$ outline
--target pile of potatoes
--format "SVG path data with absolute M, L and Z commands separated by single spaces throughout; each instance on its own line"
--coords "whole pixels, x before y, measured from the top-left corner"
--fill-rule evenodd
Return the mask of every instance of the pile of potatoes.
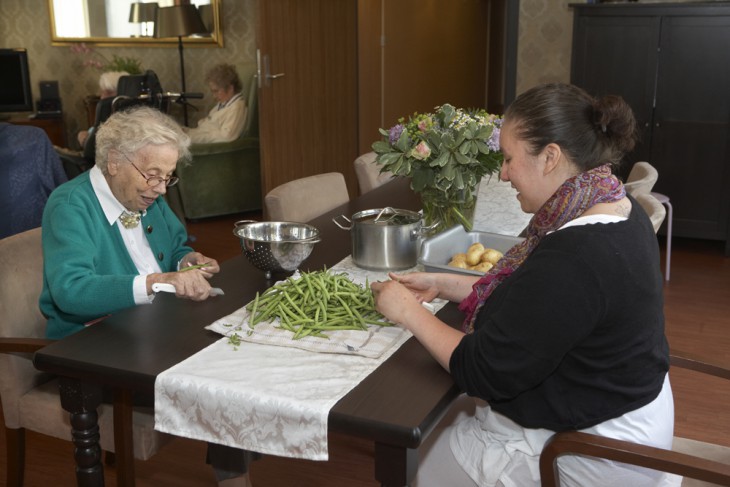
M 486 248 L 478 242 L 471 245 L 465 253 L 460 253 L 454 254 L 451 260 L 448 264 L 449 266 L 481 272 L 487 272 L 502 258 L 503 254 L 498 250 L 490 248 Z

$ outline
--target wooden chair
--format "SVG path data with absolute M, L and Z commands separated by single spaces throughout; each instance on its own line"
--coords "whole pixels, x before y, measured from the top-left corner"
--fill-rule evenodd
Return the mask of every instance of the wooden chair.
M 265 206 L 267 218 L 273 221 L 283 221 L 306 222 L 328 211 L 349 201 L 349 195 L 344 177 L 341 173 L 333 172 L 306 177 L 287 182 L 271 190 L 265 197 Z
M 51 375 L 37 371 L 32 364 L 32 354 L 52 341 L 44 339 L 46 320 L 40 313 L 38 301 L 43 281 L 43 263 L 41 241 L 41 228 L 36 228 L 0 240 L 0 265 L 3 270 L 0 274 L 0 395 L 5 429 L 7 462 L 6 485 L 10 487 L 23 486 L 25 459 L 25 429 L 71 441 L 71 428 L 69 416 L 61 407 L 58 390 L 58 380 Z M 151 457 L 170 437 L 154 431 L 154 416 L 152 408 L 135 408 L 130 411 L 124 398 L 119 398 L 120 410 L 125 410 L 123 416 L 115 421 L 112 405 L 104 404 L 98 409 L 101 448 L 108 452 L 115 452 L 115 432 L 120 436 L 134 436 L 134 457 L 145 460 Z M 119 485 L 133 485 L 134 480 L 125 468 L 131 464 L 133 473 L 133 460 L 118 452 L 117 457 Z
M 713 484 L 730 485 L 730 448 L 718 445 L 694 441 L 675 437 L 672 451 L 586 433 L 572 431 L 556 433 L 544 446 L 540 459 L 541 486 L 546 487 L 560 487 L 560 482 L 557 464 L 558 458 L 564 455 L 580 455 L 606 459 L 685 476 L 684 486 L 709 485 L 705 483 L 697 483 L 689 479 L 695 479 Z M 692 355 L 675 351 L 670 357 L 672 367 L 687 369 L 725 379 L 730 380 L 730 368 L 717 364 L 707 363 Z

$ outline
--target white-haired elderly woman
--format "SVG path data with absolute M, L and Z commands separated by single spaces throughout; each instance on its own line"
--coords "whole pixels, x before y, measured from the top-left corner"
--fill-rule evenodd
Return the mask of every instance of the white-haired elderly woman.
M 183 226 L 162 197 L 178 180 L 173 174 L 179 161 L 188 160 L 190 139 L 174 120 L 157 110 L 147 107 L 135 107 L 112 115 L 98 130 L 96 145 L 96 165 L 89 171 L 60 186 L 51 194 L 44 211 L 42 223 L 42 239 L 44 263 L 44 281 L 39 307 L 48 319 L 46 334 L 49 338 L 60 339 L 125 308 L 151 303 L 154 298 L 153 283 L 172 283 L 178 297 L 201 301 L 211 297 L 211 286 L 207 280 L 220 270 L 217 261 L 194 251 L 186 244 L 188 237 Z M 222 485 L 248 485 L 247 466 L 253 454 L 239 449 L 210 445 L 209 459 Z M 183 272 L 178 271 L 191 266 L 202 266 Z
M 247 106 L 242 94 L 242 84 L 234 66 L 224 63 L 213 66 L 206 74 L 205 80 L 217 103 L 211 109 L 207 116 L 199 121 L 196 128 L 185 129 L 190 136 L 193 143 L 203 143 L 228 142 L 236 139 L 242 134 L 246 120 Z

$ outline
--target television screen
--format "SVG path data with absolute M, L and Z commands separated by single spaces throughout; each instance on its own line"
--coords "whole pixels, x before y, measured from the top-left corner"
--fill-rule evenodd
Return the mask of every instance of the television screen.
M 27 51 L 24 49 L 0 49 L 0 112 L 12 112 L 33 111 L 33 102 L 28 65 Z

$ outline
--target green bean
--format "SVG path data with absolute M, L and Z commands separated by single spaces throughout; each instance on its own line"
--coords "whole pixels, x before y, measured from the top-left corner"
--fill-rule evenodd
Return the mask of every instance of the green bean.
M 345 272 L 334 274 L 324 269 L 320 271 L 302 273 L 299 278 L 290 277 L 259 294 L 245 307 L 250 313 L 249 327 L 254 328 L 258 323 L 279 320 L 278 328 L 290 331 L 296 340 L 309 336 L 329 338 L 324 331 L 345 330 L 366 330 L 370 325 L 391 326 L 393 324 L 383 321 L 382 315 L 375 310 L 373 297 L 367 281 L 365 286 L 359 285 L 351 281 Z

